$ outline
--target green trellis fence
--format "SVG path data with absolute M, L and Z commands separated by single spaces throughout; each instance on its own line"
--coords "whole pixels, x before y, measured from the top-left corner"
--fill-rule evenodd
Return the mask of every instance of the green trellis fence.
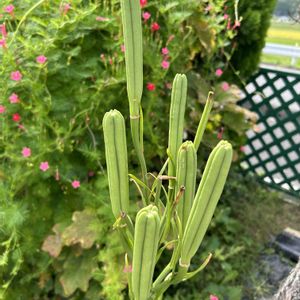
M 245 148 L 245 156 L 241 164 L 242 168 L 250 172 L 257 174 L 263 182 L 275 188 L 285 192 L 295 197 L 300 200 L 300 71 L 279 68 L 267 66 L 262 66 L 258 72 L 253 76 L 243 91 L 243 96 L 239 104 L 244 107 L 258 114 L 258 123 L 256 129 L 247 131 L 248 142 Z

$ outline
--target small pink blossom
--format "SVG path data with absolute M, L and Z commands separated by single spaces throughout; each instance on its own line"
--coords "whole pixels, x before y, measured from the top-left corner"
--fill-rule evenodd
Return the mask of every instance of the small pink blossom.
M 124 266 L 123 272 L 126 273 L 131 273 L 132 271 L 132 266 L 130 265 L 126 266 Z
M 245 146 L 240 146 L 240 150 L 241 152 L 245 152 Z
M 219 300 L 219 298 L 218 297 L 214 295 L 210 295 L 210 300 Z
M 217 139 L 221 140 L 223 137 L 224 131 L 224 127 L 221 127 L 218 132 L 217 137 Z
M 3 114 L 6 110 L 6 108 L 2 105 L 0 105 L 0 114 Z
M 15 81 L 20 81 L 22 79 L 22 75 L 20 71 L 15 71 L 11 73 L 11 77 L 10 78 Z
M 143 19 L 146 21 L 151 18 L 151 14 L 148 12 L 144 12 L 143 15 Z
M 151 31 L 154 32 L 159 30 L 160 29 L 160 25 L 156 22 L 155 22 L 153 23 L 152 23 L 151 27 Z
M 216 76 L 220 77 L 223 73 L 222 69 L 218 68 L 220 69 L 217 69 L 215 73 L 216 75 Z
M 47 61 L 47 57 L 43 55 L 41 55 L 36 58 L 37 63 L 42 64 L 43 64 Z
M 161 67 L 164 69 L 168 69 L 170 65 L 170 63 L 168 62 L 169 61 L 163 60 L 161 64 Z
M 239 20 L 235 20 L 235 22 L 233 28 L 234 29 L 238 28 L 239 26 L 240 28 L 240 24 L 241 25 Z
M 205 9 L 206 12 L 209 12 L 212 8 L 212 6 L 211 5 L 207 5 L 207 7 Z
M 22 152 L 22 156 L 25 157 L 30 157 L 31 155 L 31 149 L 27 147 L 23 147 Z
M 64 14 L 62 15 L 66 15 L 70 9 L 71 8 L 71 4 L 67 3 L 63 4 L 61 7 L 61 12 Z
M 10 13 L 8 14 L 12 14 L 15 8 L 11 3 L 10 5 L 9 5 L 4 8 L 5 12 Z
M 162 48 L 162 51 L 161 51 L 163 55 L 168 55 L 169 53 L 169 51 L 167 47 Z
M 152 91 L 154 91 L 156 88 L 155 84 L 154 84 L 150 82 L 148 83 L 147 84 L 147 90 Z
M 75 179 L 72 183 L 72 187 L 75 189 L 79 188 L 80 186 L 80 181 L 76 180 Z
M 1 33 L 4 39 L 5 38 L 7 37 L 6 27 L 5 24 L 1 24 L 0 27 Z
M 170 35 L 166 43 L 167 46 L 175 37 L 175 35 Z
M 121 44 L 121 52 L 125 53 L 125 45 L 123 44 Z
M 221 86 L 223 91 L 225 91 L 225 92 L 229 90 L 230 88 L 230 86 L 227 82 L 223 82 Z
M 230 16 L 227 20 L 227 30 L 230 30 L 231 28 L 231 20 Z
M 109 21 L 109 18 L 100 16 L 97 16 L 96 19 L 96 21 L 104 22 Z
M 46 171 L 49 169 L 49 164 L 46 160 L 45 162 L 41 162 L 40 167 L 39 167 L 41 171 L 45 172 Z
M 147 5 L 147 0 L 140 0 L 140 5 L 142 8 Z
M 0 39 L 0 47 L 6 48 L 6 40 L 4 39 Z
M 12 104 L 20 102 L 20 100 L 17 94 L 14 93 L 12 94 L 11 95 L 9 98 L 11 104 L 12 102 Z
M 18 113 L 14 113 L 16 114 L 13 114 L 12 119 L 14 122 L 20 122 L 21 121 L 21 117 Z
M 24 131 L 26 131 L 26 130 L 23 124 L 18 124 L 18 128 Z
M 223 18 L 225 19 L 223 20 L 227 20 L 229 17 L 229 15 L 228 14 L 224 14 Z

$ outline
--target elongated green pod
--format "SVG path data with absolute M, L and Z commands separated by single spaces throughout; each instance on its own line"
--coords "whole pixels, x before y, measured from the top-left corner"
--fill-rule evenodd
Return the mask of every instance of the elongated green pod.
M 103 121 L 103 125 L 105 148 L 107 167 L 110 196 L 113 214 L 117 218 L 119 217 L 121 212 L 128 213 L 129 205 L 129 191 L 128 168 L 127 148 L 125 126 L 125 122 L 121 113 L 116 110 L 111 110 L 104 115 Z
M 179 149 L 177 159 L 176 183 L 175 192 L 176 196 L 180 190 L 182 186 L 185 188 L 184 192 L 177 205 L 177 209 L 178 215 L 182 224 L 182 230 L 184 231 L 192 206 L 195 194 L 196 175 L 197 169 L 197 160 L 195 148 L 193 142 L 189 141 L 185 141 Z
M 231 144 L 225 141 L 221 141 L 212 152 L 209 158 L 201 181 L 197 191 L 190 215 L 188 219 L 183 238 L 180 263 L 184 266 L 189 266 L 191 258 L 192 258 L 200 246 L 209 225 L 219 199 L 223 190 L 230 167 L 232 159 L 232 148 Z
M 160 220 L 157 207 L 153 205 L 149 205 L 138 212 L 136 220 L 134 241 L 132 277 L 132 289 L 135 300 L 147 300 L 149 297 L 153 281 L 153 276 L 155 265 L 158 246 L 159 236 Z
M 210 112 L 213 106 L 213 100 L 212 95 L 213 97 L 213 92 L 209 92 L 204 109 L 198 126 L 194 141 L 194 143 L 196 151 L 197 152 L 199 147 L 208 121 Z
M 128 97 L 130 102 L 135 108 L 134 113 L 138 115 L 139 113 L 139 108 L 142 94 L 143 86 L 143 55 L 142 32 L 141 15 L 140 0 L 121 0 L 121 6 L 123 29 L 125 52 L 126 71 L 127 83 L 127 87 Z
M 173 82 L 170 111 L 169 128 L 169 135 L 168 148 L 171 158 L 168 168 L 168 176 L 175 176 L 176 167 L 177 155 L 179 148 L 182 143 L 183 136 L 184 120 L 185 110 L 186 106 L 187 88 L 187 77 L 183 74 L 177 74 Z M 171 181 L 169 186 L 172 190 L 174 187 L 174 183 L 175 182 Z

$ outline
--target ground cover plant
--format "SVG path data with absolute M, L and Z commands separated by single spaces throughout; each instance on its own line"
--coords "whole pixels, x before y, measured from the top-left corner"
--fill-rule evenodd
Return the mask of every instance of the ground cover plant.
M 120 1 L 14 1 L 1 1 L 0 26 L 0 96 L 1 135 L 0 140 L 0 166 L 1 250 L 0 263 L 1 297 L 5 299 L 53 299 L 61 297 L 93 299 L 98 298 L 123 299 L 126 286 L 126 275 L 123 271 L 123 251 L 118 242 L 118 236 L 110 225 L 115 221 L 110 209 L 102 129 L 102 119 L 106 111 L 115 106 L 126 116 L 127 111 L 124 56 L 124 46 L 121 34 Z M 167 133 L 169 102 L 165 99 L 170 99 L 172 82 L 176 72 L 186 73 L 189 83 L 187 115 L 184 134 L 185 138 L 193 139 L 203 111 L 208 90 L 214 89 L 214 110 L 209 118 L 202 145 L 198 152 L 200 174 L 209 150 L 218 143 L 221 137 L 230 141 L 233 146 L 235 160 L 243 154 L 241 146 L 245 143 L 245 131 L 252 126 L 255 116 L 237 106 L 238 88 L 226 81 L 224 74 L 230 60 L 233 40 L 243 23 L 235 25 L 234 1 L 227 4 L 223 1 L 182 1 L 178 2 L 162 1 L 141 2 L 145 54 L 144 59 L 145 84 L 143 101 L 145 119 L 150 118 L 152 122 L 144 122 L 145 144 L 144 153 L 151 169 L 164 163 Z M 129 153 L 129 173 L 136 173 L 138 162 L 133 151 Z M 133 147 L 128 137 L 128 147 Z M 131 190 L 133 196 L 137 193 Z

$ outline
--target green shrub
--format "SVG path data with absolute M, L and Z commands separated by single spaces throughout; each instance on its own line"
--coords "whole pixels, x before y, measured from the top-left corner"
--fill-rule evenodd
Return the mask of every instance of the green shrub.
M 233 80 L 237 82 L 241 80 L 247 80 L 258 68 L 262 51 L 265 45 L 265 41 L 268 29 L 270 25 L 272 14 L 276 4 L 276 0 L 261 0 L 255 1 L 239 0 L 239 13 L 242 17 L 241 26 L 236 37 L 235 50 L 231 59 L 231 63 L 234 70 L 236 70 L 239 78 L 233 75 Z

